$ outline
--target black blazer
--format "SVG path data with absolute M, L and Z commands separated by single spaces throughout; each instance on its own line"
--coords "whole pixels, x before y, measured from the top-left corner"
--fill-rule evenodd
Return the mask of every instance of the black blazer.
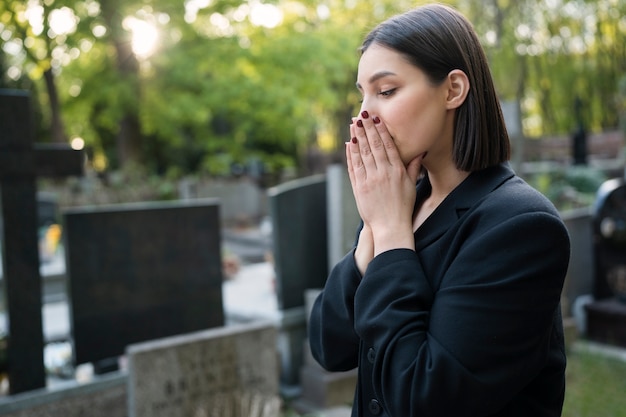
M 567 231 L 556 209 L 546 198 L 523 181 L 505 163 L 472 174 L 449 195 L 415 233 L 416 252 L 406 249 L 391 250 L 374 257 L 363 277 L 357 269 L 351 252 L 333 268 L 321 293 L 314 304 L 309 323 L 309 338 L 313 356 L 328 371 L 343 371 L 359 367 L 352 416 L 411 417 L 560 416 L 564 395 L 565 352 L 559 302 L 569 259 L 569 239 Z M 431 191 L 427 176 L 417 185 L 417 201 L 424 199 Z

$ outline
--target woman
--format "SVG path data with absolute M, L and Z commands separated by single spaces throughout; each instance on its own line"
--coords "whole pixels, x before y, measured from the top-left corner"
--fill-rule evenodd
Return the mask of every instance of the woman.
M 313 356 L 329 371 L 343 371 L 359 367 L 352 416 L 434 417 L 491 416 L 560 416 L 564 394 L 565 353 L 559 301 L 569 259 L 569 237 L 558 213 L 550 202 L 515 175 L 509 165 L 509 140 L 487 62 L 471 24 L 454 9 L 441 5 L 428 5 L 394 17 L 375 28 L 364 40 L 356 84 L 363 97 L 360 113 L 350 126 L 352 138 L 345 146 L 348 171 L 362 224 L 354 250 L 334 267 L 312 309 L 309 334 Z

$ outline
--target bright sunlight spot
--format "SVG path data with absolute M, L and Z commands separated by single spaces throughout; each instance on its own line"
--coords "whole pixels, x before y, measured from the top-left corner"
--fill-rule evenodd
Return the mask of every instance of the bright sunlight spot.
M 84 148 L 85 144 L 85 140 L 79 137 L 76 137 L 71 140 L 71 144 L 70 145 L 73 150 L 81 150 Z
M 258 26 L 262 26 L 268 28 L 274 28 L 282 22 L 283 14 L 279 8 L 273 5 L 255 2 L 251 3 L 250 20 L 253 25 Z
M 326 20 L 330 17 L 331 13 L 329 7 L 325 5 L 318 5 L 317 9 L 317 13 L 318 17 L 322 20 Z
M 44 12 L 44 8 L 40 5 L 32 2 L 29 2 L 24 14 L 30 25 L 35 36 L 39 36 L 43 31 L 44 27 L 44 20 L 43 16 Z
M 189 0 L 185 2 L 185 16 L 184 18 L 187 23 L 192 23 L 196 20 L 199 10 L 203 9 L 207 7 L 211 4 L 211 0 Z
M 155 52 L 158 42 L 159 35 L 156 27 L 152 24 L 134 17 L 126 17 L 123 22 L 123 28 L 132 32 L 132 49 L 136 56 L 141 59 L 145 59 L 151 56 Z
M 60 9 L 56 9 L 51 11 L 48 19 L 51 31 L 54 36 L 69 34 L 75 32 L 77 27 L 78 19 L 74 13 L 73 10 L 67 7 L 63 7 Z

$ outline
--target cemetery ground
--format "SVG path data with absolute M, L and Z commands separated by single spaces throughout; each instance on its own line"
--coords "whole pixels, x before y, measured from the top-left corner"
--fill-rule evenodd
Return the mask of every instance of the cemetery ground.
M 626 390 L 626 350 L 615 348 L 605 348 L 581 338 L 568 348 L 567 386 L 562 417 L 626 417 L 626 399 L 623 394 Z M 265 246 L 259 243 L 259 238 L 267 233 L 267 225 L 263 222 L 259 227 L 239 228 L 225 232 L 227 258 L 235 263 L 226 284 L 231 287 L 224 292 L 226 297 L 235 286 L 250 283 L 254 276 L 262 277 L 262 283 L 249 287 L 250 291 L 261 288 L 269 291 L 272 284 L 272 272 Z M 293 398 L 284 398 L 281 417 L 349 417 L 349 404 L 324 410 L 302 413 L 294 406 Z M 255 239 L 257 244 L 251 244 Z M 57 376 L 56 381 L 62 381 Z
M 566 391 L 562 417 L 626 417 L 626 399 L 624 393 L 626 393 L 626 352 L 620 352 L 621 358 L 617 355 L 609 355 L 578 348 L 568 352 L 568 364 L 566 372 Z

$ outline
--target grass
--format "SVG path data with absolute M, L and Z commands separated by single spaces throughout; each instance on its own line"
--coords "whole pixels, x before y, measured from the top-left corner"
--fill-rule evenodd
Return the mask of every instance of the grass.
M 562 417 L 626 417 L 626 361 L 614 358 L 603 354 L 592 352 L 583 348 L 578 348 L 568 351 L 568 363 L 566 371 L 566 391 Z M 301 417 L 301 415 L 288 408 L 281 417 Z
M 566 372 L 566 390 L 564 407 L 562 417 L 626 417 L 626 362 L 600 354 L 579 349 L 575 349 L 568 353 L 568 364 Z

